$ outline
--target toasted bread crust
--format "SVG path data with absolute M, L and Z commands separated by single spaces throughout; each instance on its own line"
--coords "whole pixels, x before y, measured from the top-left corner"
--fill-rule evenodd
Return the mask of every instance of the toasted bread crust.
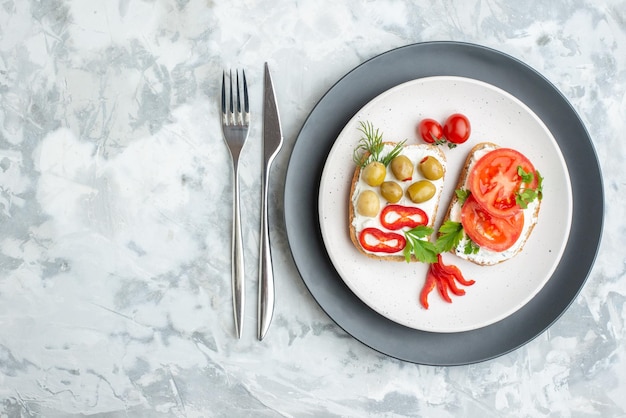
M 349 230 L 350 238 L 354 245 L 361 253 L 370 258 L 387 261 L 407 261 L 403 255 L 374 254 L 363 249 L 357 236 L 358 232 L 355 227 L 353 222 L 355 217 L 356 209 L 354 206 L 353 199 L 356 187 L 361 175 L 361 167 L 357 165 L 352 176 L 349 198 L 349 207 L 348 211 L 349 225 Z M 430 150 L 432 153 L 436 154 L 444 170 L 444 174 L 443 178 L 445 179 L 446 167 L 446 160 L 445 155 L 437 146 L 426 144 L 411 144 L 404 147 L 418 147 Z M 429 228 L 434 225 L 440 202 L 441 192 L 436 195 L 437 199 L 432 214 L 428 214 L 429 218 Z M 418 261 L 412 255 L 410 261 Z M 396 145 L 392 142 L 385 142 L 385 144 Z M 415 206 L 419 206 L 417 203 Z
M 459 252 L 456 247 L 451 250 L 452 253 L 461 258 L 465 259 L 478 265 L 484 266 L 495 265 L 501 263 L 510 259 L 522 251 L 537 222 L 541 202 L 539 200 L 533 211 L 527 209 L 524 216 L 530 220 L 530 225 L 526 232 L 518 240 L 519 246 L 516 251 L 506 258 L 491 262 L 478 259 L 474 254 L 465 254 L 462 249 Z M 466 188 L 466 183 L 473 161 L 475 153 L 486 148 L 499 148 L 499 145 L 489 142 L 483 142 L 474 146 L 468 154 L 463 169 L 460 174 L 455 190 Z M 454 192 L 453 194 L 445 216 L 442 222 L 450 221 L 451 211 L 459 202 L 458 196 Z

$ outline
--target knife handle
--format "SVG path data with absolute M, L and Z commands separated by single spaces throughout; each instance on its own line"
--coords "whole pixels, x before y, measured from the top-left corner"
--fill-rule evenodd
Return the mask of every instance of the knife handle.
M 263 186 L 262 191 L 262 210 L 261 221 L 259 269 L 258 298 L 258 339 L 262 340 L 268 331 L 273 314 L 275 299 L 275 290 L 269 233 L 268 212 L 268 183 L 267 181 L 269 168 L 262 179 Z
M 233 215 L 232 248 L 232 287 L 233 305 L 235 324 L 235 329 L 238 339 L 242 336 L 243 323 L 245 299 L 245 280 L 242 236 L 240 210 L 239 183 L 237 168 L 234 171 L 234 194 Z

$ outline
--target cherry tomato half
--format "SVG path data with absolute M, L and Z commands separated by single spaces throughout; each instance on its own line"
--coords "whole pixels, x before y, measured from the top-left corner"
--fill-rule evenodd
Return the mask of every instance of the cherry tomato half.
M 456 112 L 448 117 L 443 126 L 443 135 L 450 143 L 459 144 L 466 142 L 471 134 L 471 126 L 468 118 L 464 115 Z
M 440 123 L 433 119 L 428 118 L 420 121 L 417 130 L 420 136 L 425 142 L 430 143 L 441 143 L 445 142 L 444 134 L 443 133 L 443 129 Z
M 476 200 L 486 211 L 492 215 L 502 217 L 510 216 L 522 210 L 516 202 L 516 197 L 522 183 L 522 179 L 518 173 L 519 166 L 527 173 L 534 173 L 533 181 L 529 184 L 525 184 L 524 187 L 533 189 L 537 188 L 537 174 L 533 165 L 524 155 L 515 150 L 507 148 L 498 148 L 486 154 L 477 161 L 468 178 L 469 189 Z
M 359 236 L 359 241 L 362 247 L 366 250 L 372 252 L 395 253 L 403 250 L 406 245 L 406 239 L 402 235 L 395 233 L 382 231 L 376 228 L 369 227 L 362 230 Z
M 428 225 L 428 215 L 421 209 L 417 207 L 410 207 L 399 205 L 388 205 L 381 211 L 380 218 L 381 225 L 390 230 L 397 230 L 405 227 L 414 228 L 421 225 Z
M 464 230 L 471 240 L 481 247 L 487 248 L 497 252 L 501 252 L 510 248 L 518 239 L 521 235 L 524 223 L 524 214 L 522 210 L 511 216 L 505 217 L 492 216 L 479 205 L 472 193 L 464 204 L 461 211 L 461 222 Z

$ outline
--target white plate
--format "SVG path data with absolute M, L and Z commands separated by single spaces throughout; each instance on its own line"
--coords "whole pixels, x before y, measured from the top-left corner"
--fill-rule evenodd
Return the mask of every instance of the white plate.
M 381 94 L 358 111 L 342 131 L 330 151 L 322 173 L 319 196 L 319 218 L 323 240 L 331 260 L 341 278 L 358 297 L 375 311 L 395 322 L 414 329 L 443 333 L 473 330 L 496 322 L 510 315 L 526 304 L 542 288 L 557 266 L 568 238 L 572 216 L 572 194 L 567 166 L 555 140 L 542 121 L 523 103 L 503 90 L 483 82 L 467 78 L 446 76 L 422 78 L 399 85 Z M 453 149 L 443 148 L 448 160 L 446 179 L 437 218 L 436 227 L 443 217 L 469 150 L 478 142 L 488 141 L 518 150 L 527 156 L 544 177 L 544 195 L 537 225 L 522 252 L 512 259 L 494 266 L 484 268 L 444 253 L 444 263 L 457 265 L 467 279 L 474 279 L 477 283 L 466 288 L 466 296 L 452 296 L 453 303 L 444 302 L 435 291 L 429 297 L 430 307 L 427 311 L 419 303 L 419 294 L 425 280 L 427 264 L 373 260 L 364 256 L 353 245 L 349 237 L 348 206 L 350 184 L 354 170 L 352 155 L 360 137 L 358 121 L 369 121 L 382 132 L 385 141 L 398 141 L 407 139 L 407 143 L 421 143 L 414 130 L 422 118 L 433 118 L 443 122 L 448 115 L 457 112 L 464 113 L 473 127 L 469 141 Z

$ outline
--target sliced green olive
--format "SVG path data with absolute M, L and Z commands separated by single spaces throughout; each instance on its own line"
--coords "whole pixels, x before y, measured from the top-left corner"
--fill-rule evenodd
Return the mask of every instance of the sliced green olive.
M 383 197 L 390 203 L 397 203 L 402 197 L 403 191 L 400 185 L 393 181 L 386 181 L 380 186 L 380 190 Z
M 444 173 L 443 167 L 439 161 L 435 157 L 429 156 L 421 160 L 418 166 L 420 170 L 426 179 L 433 180 L 437 180 L 443 177 Z
M 405 155 L 401 155 L 394 158 L 390 163 L 390 167 L 394 175 L 397 179 L 401 181 L 410 180 L 412 177 L 414 169 L 413 168 L 413 164 L 409 158 Z
M 375 161 L 368 164 L 362 171 L 362 179 L 369 185 L 373 187 L 378 186 L 382 184 L 385 178 L 386 174 L 386 166 L 379 162 Z
M 366 190 L 361 192 L 358 198 L 357 203 L 357 211 L 360 215 L 368 217 L 373 217 L 377 215 L 380 209 L 380 202 L 377 194 L 370 190 Z
M 414 183 L 407 188 L 407 193 L 412 202 L 417 203 L 422 203 L 427 201 L 433 197 L 436 191 L 434 184 L 427 180 L 421 180 Z

